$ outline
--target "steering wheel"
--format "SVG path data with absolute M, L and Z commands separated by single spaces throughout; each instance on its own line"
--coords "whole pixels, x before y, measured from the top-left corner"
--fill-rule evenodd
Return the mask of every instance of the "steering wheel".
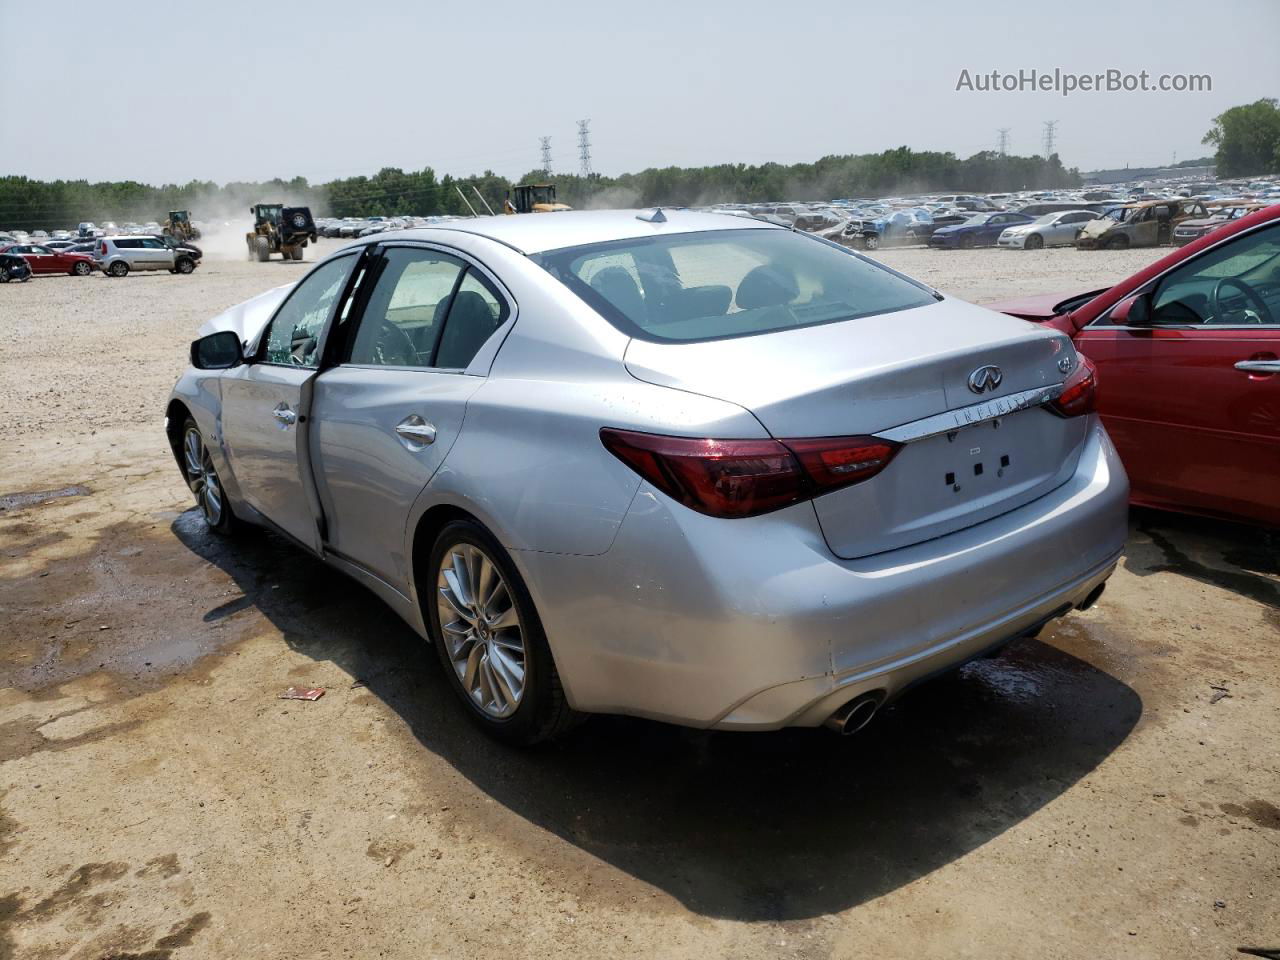
M 1266 302 L 1257 291 L 1244 281 L 1235 277 L 1223 277 L 1217 281 L 1212 290 L 1210 299 L 1211 315 L 1216 318 L 1224 315 L 1226 311 L 1222 308 L 1221 295 L 1224 287 L 1230 286 L 1238 290 L 1251 305 L 1255 307 L 1253 323 L 1266 324 L 1274 323 L 1270 311 Z
M 420 362 L 417 348 L 407 333 L 400 326 L 386 321 L 379 332 L 375 348 L 375 355 L 380 364 L 394 366 L 418 366 Z

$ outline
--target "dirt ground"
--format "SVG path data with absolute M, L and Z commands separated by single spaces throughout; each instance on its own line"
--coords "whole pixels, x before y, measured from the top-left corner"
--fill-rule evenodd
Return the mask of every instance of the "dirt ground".
M 164 402 L 197 324 L 221 309 L 302 273 L 304 264 L 209 261 L 194 276 L 54 277 L 0 290 L 0 958 L 56 958 L 587 957 L 1229 958 L 1241 944 L 1280 948 L 1280 563 L 1275 538 L 1253 528 L 1135 512 L 1126 556 L 1101 604 L 989 659 L 914 692 L 853 739 L 813 730 L 754 735 L 697 732 L 619 718 L 596 718 L 563 742 L 522 753 L 487 741 L 465 722 L 427 649 L 371 594 L 264 532 L 225 542 L 205 534 L 161 434 Z M 887 263 L 968 300 L 1106 285 L 1151 261 L 1156 251 L 884 251 Z M 294 683 L 328 688 L 316 703 L 276 699 Z

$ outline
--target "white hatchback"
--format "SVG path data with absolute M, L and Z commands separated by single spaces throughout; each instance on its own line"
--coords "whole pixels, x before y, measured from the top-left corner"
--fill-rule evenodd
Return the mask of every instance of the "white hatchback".
M 94 255 L 95 265 L 109 276 L 123 277 L 133 270 L 166 270 L 172 273 L 191 274 L 199 261 L 179 249 L 170 249 L 161 238 L 150 236 L 109 236 L 98 239 Z

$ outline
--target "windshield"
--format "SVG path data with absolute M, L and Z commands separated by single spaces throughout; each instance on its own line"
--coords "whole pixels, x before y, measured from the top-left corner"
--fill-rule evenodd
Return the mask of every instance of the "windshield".
M 1103 219 L 1107 219 L 1119 222 L 1123 222 L 1128 217 L 1131 208 L 1124 207 L 1120 207 L 1111 210 L 1104 214 Z
M 1064 215 L 1061 213 L 1056 212 L 1042 215 L 1035 220 L 1034 223 L 1044 225 L 1052 224 L 1060 217 Z
M 742 336 L 851 319 L 921 306 L 935 302 L 929 289 L 842 248 L 805 235 L 781 230 L 747 229 L 678 234 L 567 248 L 538 255 L 532 258 L 626 334 L 653 341 L 690 341 Z
M 964 221 L 964 225 L 970 225 L 974 226 L 978 225 L 982 225 L 988 222 L 992 215 L 990 214 L 981 214 L 970 217 Z

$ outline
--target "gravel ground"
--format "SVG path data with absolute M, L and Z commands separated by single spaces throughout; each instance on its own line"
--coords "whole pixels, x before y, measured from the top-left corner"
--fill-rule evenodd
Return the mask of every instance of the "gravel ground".
M 1280 558 L 1259 531 L 1145 512 L 1134 515 L 1127 555 L 1100 605 L 959 674 L 920 689 L 849 741 L 818 731 L 726 736 L 603 717 L 560 744 L 520 753 L 484 741 L 464 722 L 423 645 L 368 593 L 265 533 L 225 543 L 203 533 L 159 430 L 163 404 L 197 324 L 219 310 L 301 273 L 306 265 L 209 260 L 194 276 L 46 278 L 0 290 L 0 576 L 0 877 L 0 958 L 405 957 L 1031 957 L 1227 958 L 1242 944 L 1280 947 Z M 896 251 L 879 254 L 888 264 L 971 301 L 1099 287 L 1128 275 L 1160 252 Z M 275 699 L 287 685 L 326 686 L 314 704 Z

